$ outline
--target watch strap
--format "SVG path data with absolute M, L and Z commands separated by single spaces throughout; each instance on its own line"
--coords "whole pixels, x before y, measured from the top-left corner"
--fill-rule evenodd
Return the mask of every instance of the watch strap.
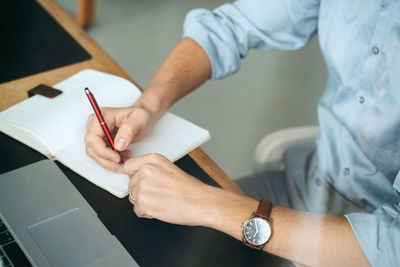
M 257 210 L 253 215 L 254 215 L 253 218 L 256 217 L 260 217 L 262 218 L 270 221 L 271 220 L 270 216 L 272 208 L 272 204 L 270 201 L 266 200 L 260 200 Z M 247 246 L 254 249 L 258 249 L 261 250 L 266 244 L 266 243 L 259 246 L 256 246 L 248 242 L 244 236 L 243 234 L 243 243 Z
M 253 249 L 257 249 L 259 250 L 263 248 L 265 244 L 264 244 L 261 246 L 257 246 L 253 245 L 250 243 L 246 241 L 243 241 L 243 242 L 246 246 L 251 248 Z
M 254 214 L 255 216 L 260 217 L 265 219 L 270 220 L 270 216 L 272 208 L 272 204 L 270 201 L 263 199 L 261 200 L 260 201 L 257 210 Z

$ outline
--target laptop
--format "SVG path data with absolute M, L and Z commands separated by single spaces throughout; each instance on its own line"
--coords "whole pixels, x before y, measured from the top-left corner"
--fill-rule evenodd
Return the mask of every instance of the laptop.
M 139 266 L 117 239 L 107 229 L 98 218 L 95 212 L 52 160 L 43 160 L 4 174 L 0 175 L 0 266 Z

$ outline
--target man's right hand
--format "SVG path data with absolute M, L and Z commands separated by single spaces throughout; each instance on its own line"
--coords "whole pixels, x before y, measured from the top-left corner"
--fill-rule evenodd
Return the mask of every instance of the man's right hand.
M 93 114 L 89 116 L 87 124 L 87 132 L 85 137 L 86 149 L 86 153 L 100 165 L 109 170 L 124 173 L 119 163 L 121 156 L 124 161 L 131 157 L 131 152 L 125 149 L 130 143 L 141 140 L 152 128 L 159 117 L 148 110 L 138 105 L 133 105 L 135 106 L 124 108 L 101 108 L 105 120 L 111 132 L 115 134 L 114 143 L 117 150 L 120 151 L 120 155 L 117 153 L 109 146 L 104 133 L 95 115 Z
M 183 38 L 163 63 L 150 82 L 140 98 L 133 107 L 125 108 L 102 108 L 105 121 L 112 132 L 116 133 L 114 141 L 117 150 L 120 151 L 123 159 L 131 157 L 131 153 L 125 150 L 130 143 L 141 139 L 149 132 L 160 117 L 179 99 L 195 89 L 211 77 L 211 63 L 205 50 L 193 40 L 189 38 Z M 107 142 L 104 134 L 95 116 L 93 115 L 89 117 L 87 125 L 87 132 L 85 139 L 87 154 L 102 166 L 109 170 L 123 172 L 122 167 L 118 164 L 120 157 L 113 149 L 107 146 Z

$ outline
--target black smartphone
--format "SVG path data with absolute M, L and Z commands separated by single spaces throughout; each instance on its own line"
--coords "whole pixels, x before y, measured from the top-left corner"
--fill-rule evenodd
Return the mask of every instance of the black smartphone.
M 30 97 L 37 94 L 50 98 L 53 98 L 61 94 L 62 92 L 62 91 L 46 85 L 42 84 L 41 84 L 36 87 L 28 91 L 28 96 Z

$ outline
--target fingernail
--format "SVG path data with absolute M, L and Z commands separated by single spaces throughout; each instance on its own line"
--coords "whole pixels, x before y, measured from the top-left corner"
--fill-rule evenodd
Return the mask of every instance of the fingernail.
M 119 161 L 120 160 L 114 157 L 113 157 L 109 159 L 112 160 L 110 161 L 117 162 L 118 164 Z
M 125 139 L 121 138 L 119 138 L 116 143 L 115 146 L 117 150 L 119 150 L 123 149 L 126 143 Z

